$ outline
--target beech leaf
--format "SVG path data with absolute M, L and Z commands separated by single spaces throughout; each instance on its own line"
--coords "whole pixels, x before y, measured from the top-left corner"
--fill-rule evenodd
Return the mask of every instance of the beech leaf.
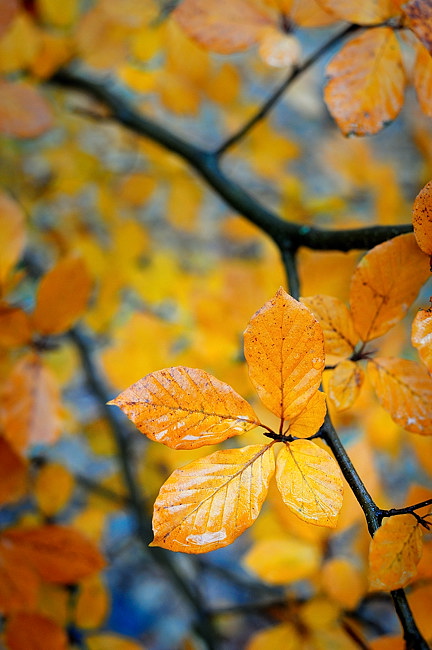
M 376 531 L 370 543 L 369 558 L 369 579 L 371 588 L 387 591 L 402 588 L 408 584 L 417 573 L 417 566 L 420 560 L 422 552 L 423 538 L 421 527 L 415 517 L 410 514 L 405 514 L 384 519 L 382 526 Z
M 289 427 L 287 433 L 292 436 L 302 438 L 306 438 L 316 433 L 324 422 L 325 416 L 327 411 L 326 398 L 324 393 L 318 390 L 309 401 L 301 413 L 289 423 Z
M 165 369 L 151 373 L 131 386 L 108 404 L 118 405 L 140 431 L 151 439 L 175 449 L 192 449 L 221 442 L 233 436 L 249 430 L 258 425 L 259 421 L 251 406 L 229 386 L 202 370 L 179 366 Z
M 300 519 L 316 525 L 334 528 L 336 525 L 343 498 L 343 484 L 341 471 L 333 457 L 327 452 L 309 440 L 297 440 L 286 444 L 277 457 L 276 470 L 276 481 L 284 502 Z
M 418 245 L 425 254 L 432 256 L 432 181 L 429 181 L 422 189 L 416 197 L 413 206 L 413 224 L 415 237 Z M 432 58 L 428 55 L 430 60 Z M 431 73 L 432 76 L 432 68 Z
M 377 357 L 368 363 L 368 374 L 381 404 L 390 414 L 393 420 L 408 431 L 424 435 L 432 435 L 432 378 L 424 367 L 413 361 L 394 358 L 383 358 Z
M 427 256 L 421 252 L 417 245 L 413 233 L 401 235 L 374 247 L 362 258 L 353 275 L 350 288 L 350 302 L 352 315 L 355 327 L 364 342 L 374 339 L 384 334 L 393 326 L 402 319 L 430 274 Z
M 432 373 L 432 308 L 427 310 L 419 310 L 413 321 L 412 328 L 412 334 L 411 338 L 413 346 L 418 350 L 419 355 L 431 375 Z
M 256 542 L 244 558 L 243 563 L 249 570 L 257 575 L 263 580 L 276 585 L 288 584 L 300 580 L 306 579 L 315 573 L 319 567 L 321 555 L 317 545 L 292 537 L 285 536 L 278 538 L 266 538 Z
M 417 45 L 417 54 L 414 62 L 413 73 L 413 83 L 421 109 L 425 115 L 432 118 L 432 105 L 430 101 L 430 98 L 432 94 L 432 57 L 428 50 L 419 43 Z M 415 223 L 413 228 L 416 230 Z
M 252 317 L 244 335 L 245 356 L 249 367 L 249 376 L 265 406 L 281 419 L 291 420 L 299 415 L 319 386 L 324 366 L 324 345 L 322 329 L 310 310 L 280 288 L 274 298 L 269 301 Z
M 230 544 L 246 529 L 254 522 L 258 515 L 268 490 L 268 486 L 275 467 L 272 443 L 265 445 L 254 445 L 241 448 L 218 451 L 206 457 L 193 462 L 175 471 L 162 486 L 154 507 L 153 528 L 155 535 L 152 545 L 189 553 L 200 553 L 210 551 Z

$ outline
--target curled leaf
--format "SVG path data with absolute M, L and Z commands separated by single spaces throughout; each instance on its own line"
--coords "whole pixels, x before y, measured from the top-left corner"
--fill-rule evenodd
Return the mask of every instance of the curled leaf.
M 189 553 L 200 553 L 210 551 L 230 544 L 247 528 L 256 520 L 267 493 L 269 482 L 274 472 L 274 456 L 271 443 L 267 445 L 255 445 L 242 448 L 218 451 L 175 471 L 162 486 L 154 507 L 153 528 L 155 536 L 152 545 Z
M 119 406 L 140 431 L 151 439 L 176 449 L 190 449 L 218 443 L 231 437 L 249 430 L 258 425 L 259 421 L 251 406 L 229 386 L 202 370 L 180 366 L 161 370 L 148 375 L 134 384 L 109 403 Z

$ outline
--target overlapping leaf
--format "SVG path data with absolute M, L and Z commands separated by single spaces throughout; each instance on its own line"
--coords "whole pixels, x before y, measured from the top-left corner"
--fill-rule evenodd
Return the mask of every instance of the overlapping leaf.
M 392 0 L 376 0 L 373 2 L 359 2 L 356 0 L 319 0 L 320 4 L 327 10 L 332 12 L 340 19 L 356 24 L 367 25 L 371 25 L 384 22 L 394 15 L 396 7 Z
M 153 520 L 153 528 L 155 535 L 152 545 L 162 546 L 171 550 L 192 553 L 201 553 L 228 545 L 253 523 L 257 516 L 267 493 L 269 482 L 274 472 L 274 454 L 270 445 L 253 445 L 242 448 L 218 451 L 205 458 L 193 462 L 175 471 L 163 485 L 155 504 Z
M 395 118 L 402 107 L 404 98 L 405 78 L 400 49 L 394 31 L 387 27 L 377 27 L 353 39 L 343 47 L 327 67 L 326 73 L 329 78 L 324 94 L 324 98 L 331 114 L 344 134 L 364 135 L 377 133 L 384 126 Z
M 413 220 L 414 232 L 418 246 L 427 255 L 432 256 L 432 181 L 431 181 L 425 185 L 416 197 L 413 206 Z M 432 78 L 432 68 L 431 70 L 431 80 Z
M 286 444 L 277 457 L 276 472 L 277 485 L 285 503 L 300 519 L 321 526 L 335 527 L 342 503 L 343 493 L 342 475 L 336 462 L 332 456 L 312 442 L 307 440 L 297 440 L 291 443 Z
M 417 566 L 421 558 L 423 539 L 421 528 L 417 520 L 410 514 L 391 517 L 385 519 L 381 527 L 376 531 L 370 545 L 369 558 L 369 577 L 371 588 L 376 589 L 393 590 L 406 586 L 417 573 Z
M 410 0 L 402 5 L 402 10 L 407 19 L 407 24 L 427 49 L 432 53 L 432 4 L 431 0 Z
M 338 364 L 330 376 L 328 387 L 328 392 L 329 396 L 337 410 L 341 411 L 351 407 L 357 399 L 364 380 L 364 373 L 361 367 L 353 361 L 345 360 Z
M 383 335 L 405 315 L 420 289 L 429 276 L 428 258 L 419 250 L 412 232 L 397 237 L 375 247 L 363 257 L 352 278 L 350 290 L 350 302 L 352 315 L 355 327 L 362 340 L 365 342 Z
M 393 420 L 408 431 L 425 435 L 432 435 L 432 378 L 424 367 L 413 361 L 393 358 L 376 358 L 368 363 L 368 373 L 381 405 L 389 412 Z
M 286 293 L 283 289 L 279 289 L 275 297 L 269 301 L 252 317 L 244 335 L 245 356 L 248 363 L 250 378 L 265 406 L 281 419 L 290 420 L 299 415 L 319 386 L 324 365 L 324 348 L 323 335 L 320 325 L 309 310 Z
M 154 372 L 141 379 L 110 402 L 120 407 L 137 427 L 143 433 L 153 440 L 163 443 L 170 447 L 178 449 L 191 449 L 220 442 L 228 438 L 254 428 L 259 422 L 251 406 L 229 386 L 213 377 L 204 371 L 180 366 Z
M 432 374 L 432 309 L 426 310 L 419 310 L 413 321 L 412 328 L 412 343 L 417 349 L 421 359 L 430 373 Z
M 289 422 L 289 426 L 286 433 L 294 437 L 305 438 L 315 434 L 323 424 L 327 409 L 326 400 L 325 396 L 323 392 L 317 391 L 312 397 L 298 416 Z

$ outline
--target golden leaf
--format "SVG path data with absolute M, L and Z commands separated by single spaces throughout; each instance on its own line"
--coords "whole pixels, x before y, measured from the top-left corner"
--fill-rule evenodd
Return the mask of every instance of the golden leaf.
M 279 538 L 266 538 L 254 544 L 243 560 L 244 566 L 263 580 L 273 584 L 282 585 L 309 578 L 318 570 L 321 556 L 318 546 L 303 540 L 293 537 L 284 536 Z
M 431 375 L 432 373 L 432 309 L 426 310 L 419 310 L 413 321 L 411 338 L 412 344 L 418 351 L 419 355 Z
M 421 250 L 427 255 L 432 256 L 432 181 L 429 181 L 422 189 L 416 197 L 413 206 L 413 220 L 414 232 L 417 243 Z
M 20 206 L 10 197 L 1 191 L 0 196 L 0 238 L 3 243 L 1 247 L 0 256 L 0 287 L 3 285 L 9 273 L 18 261 L 25 245 L 25 218 L 24 213 Z

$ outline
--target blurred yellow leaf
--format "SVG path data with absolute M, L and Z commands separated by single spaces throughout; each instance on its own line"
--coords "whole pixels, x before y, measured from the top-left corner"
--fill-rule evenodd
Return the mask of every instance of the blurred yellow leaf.
M 287 536 L 273 539 L 269 537 L 255 543 L 243 559 L 244 566 L 263 580 L 272 584 L 282 585 L 309 578 L 318 570 L 321 555 L 316 545 L 291 537 Z
M 41 468 L 34 483 L 34 495 L 38 506 L 44 515 L 51 517 L 55 515 L 66 506 L 72 494 L 74 486 L 74 478 L 67 468 L 59 463 L 48 463 Z
M 78 627 L 86 630 L 93 629 L 97 629 L 102 627 L 108 613 L 110 604 L 110 599 L 107 587 L 99 575 L 93 575 L 81 581 L 76 601 L 75 612 L 75 623 Z
M 3 192 L 0 192 L 0 235 L 1 239 L 4 243 L 1 248 L 0 257 L 0 289 L 2 290 L 8 275 L 19 259 L 24 247 L 26 239 L 25 224 L 25 216 L 23 210 L 16 201 Z

